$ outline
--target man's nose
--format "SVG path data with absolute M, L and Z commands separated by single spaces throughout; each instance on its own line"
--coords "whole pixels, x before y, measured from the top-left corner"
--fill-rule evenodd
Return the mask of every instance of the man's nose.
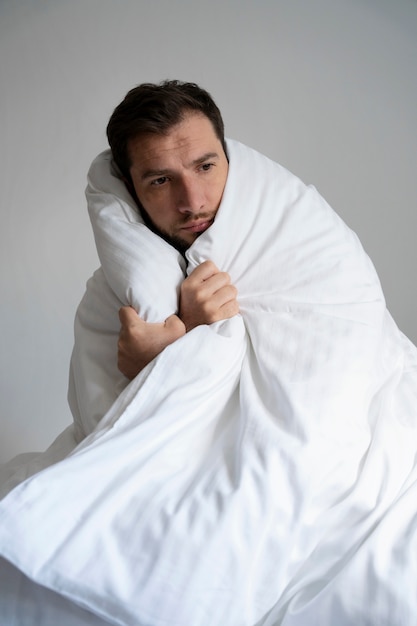
M 204 209 L 204 197 L 202 185 L 198 180 L 187 179 L 180 182 L 179 186 L 177 200 L 177 209 L 182 213 L 197 213 Z

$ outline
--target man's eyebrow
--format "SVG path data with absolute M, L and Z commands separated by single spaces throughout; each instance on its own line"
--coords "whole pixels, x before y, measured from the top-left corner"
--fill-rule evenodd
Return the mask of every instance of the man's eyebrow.
M 141 176 L 141 180 L 143 180 L 154 177 L 164 176 L 169 174 L 173 172 L 172 171 L 168 169 L 147 169 Z
M 171 169 L 167 168 L 165 169 L 151 169 L 145 170 L 141 176 L 141 180 L 145 180 L 149 178 L 166 176 L 172 174 L 173 172 Z M 219 159 L 219 154 L 215 152 L 208 152 L 194 160 L 190 164 L 191 167 L 198 165 L 207 161 L 211 159 Z
M 192 166 L 197 165 L 211 159 L 218 159 L 219 157 L 218 153 L 214 152 L 210 152 L 206 153 L 200 157 L 192 161 L 191 164 Z

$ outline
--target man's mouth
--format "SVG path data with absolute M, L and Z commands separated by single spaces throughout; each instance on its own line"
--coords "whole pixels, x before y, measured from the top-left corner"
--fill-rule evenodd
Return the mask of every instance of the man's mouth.
M 196 233 L 198 234 L 203 232 L 209 228 L 213 224 L 214 219 L 202 219 L 204 220 L 199 220 L 192 222 L 187 223 L 181 227 L 181 230 L 192 233 Z

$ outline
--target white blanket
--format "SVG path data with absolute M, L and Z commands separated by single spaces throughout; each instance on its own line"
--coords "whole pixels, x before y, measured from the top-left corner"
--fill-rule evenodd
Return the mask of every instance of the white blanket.
M 69 456 L 18 485 L 0 503 L 0 554 L 34 580 L 115 624 L 141 626 L 233 626 L 412 625 L 417 620 L 417 436 L 417 350 L 398 330 L 386 310 L 378 279 L 358 240 L 316 192 L 281 167 L 238 142 L 227 141 L 230 166 L 225 192 L 215 222 L 187 251 L 188 268 L 178 253 L 141 224 L 130 197 L 111 171 L 109 153 L 99 155 L 90 172 L 88 199 L 102 268 L 92 277 L 77 316 L 70 396 L 80 443 Z M 128 385 L 116 369 L 117 308 L 129 302 L 149 321 L 162 321 L 177 309 L 178 288 L 185 274 L 207 258 L 229 273 L 239 292 L 240 315 L 228 321 L 198 327 L 167 348 Z

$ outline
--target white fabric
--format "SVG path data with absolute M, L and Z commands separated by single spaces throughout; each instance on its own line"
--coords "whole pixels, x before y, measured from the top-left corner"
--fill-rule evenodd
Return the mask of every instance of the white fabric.
M 102 267 L 92 280 L 78 314 L 70 396 L 79 438 L 85 437 L 69 456 L 15 487 L 0 503 L 0 553 L 32 579 L 115 624 L 142 626 L 199 626 L 412 625 L 417 617 L 416 455 L 417 443 L 417 350 L 398 330 L 386 310 L 378 279 L 358 240 L 316 192 L 281 167 L 238 142 L 227 141 L 230 166 L 225 192 L 214 224 L 189 248 L 187 273 L 208 258 L 229 273 L 238 290 L 241 314 L 228 321 L 196 328 L 167 348 L 128 385 L 118 376 L 113 377 L 118 305 L 130 301 L 149 319 L 162 320 L 176 310 L 178 289 L 186 268 L 178 254 L 140 224 L 127 195 L 111 172 L 108 153 L 100 156 L 90 172 L 89 193 L 90 210 Z M 113 364 L 100 361 L 104 354 Z
M 108 626 L 109 622 L 80 607 L 61 595 L 33 582 L 20 571 L 0 557 L 0 626 Z

